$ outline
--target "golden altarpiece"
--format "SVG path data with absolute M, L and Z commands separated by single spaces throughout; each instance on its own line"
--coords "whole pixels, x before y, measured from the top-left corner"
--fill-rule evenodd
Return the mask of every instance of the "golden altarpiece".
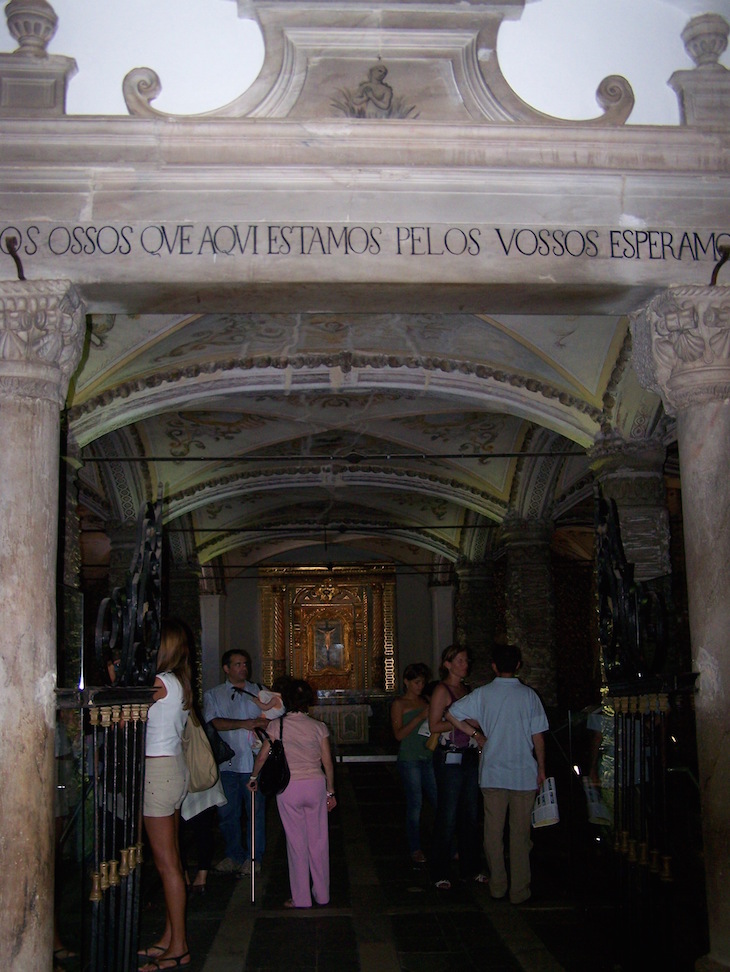
M 373 701 L 393 692 L 396 686 L 397 656 L 395 633 L 396 578 L 392 565 L 370 565 L 365 566 L 287 567 L 262 568 L 258 574 L 262 615 L 262 675 L 267 684 L 286 674 L 307 680 L 317 692 L 317 705 L 313 714 L 329 724 L 335 743 L 363 743 L 369 740 L 369 723 Z

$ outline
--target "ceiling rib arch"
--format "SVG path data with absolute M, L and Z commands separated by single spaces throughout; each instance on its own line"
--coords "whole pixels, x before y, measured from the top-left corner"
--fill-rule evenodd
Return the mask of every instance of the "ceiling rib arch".
M 171 410 L 200 407 L 212 400 L 223 401 L 233 396 L 279 393 L 287 396 L 293 392 L 352 394 L 387 390 L 419 393 L 425 397 L 439 393 L 455 402 L 468 402 L 472 407 L 478 403 L 485 410 L 505 412 L 546 426 L 585 447 L 591 445 L 601 419 L 601 410 L 559 389 L 541 384 L 522 375 L 501 372 L 497 375 L 477 366 L 456 360 L 435 366 L 431 363 L 376 362 L 358 369 L 346 381 L 337 370 L 338 366 L 321 362 L 306 366 L 295 362 L 261 365 L 254 373 L 237 371 L 202 378 L 195 374 L 159 375 L 145 387 L 122 386 L 113 397 L 108 394 L 69 412 L 70 425 L 81 448 L 113 431 Z

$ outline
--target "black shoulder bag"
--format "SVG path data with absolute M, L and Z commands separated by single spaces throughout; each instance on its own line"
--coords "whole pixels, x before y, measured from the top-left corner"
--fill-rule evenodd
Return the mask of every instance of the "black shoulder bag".
M 260 738 L 269 742 L 270 746 L 268 756 L 259 770 L 257 785 L 257 790 L 266 796 L 274 796 L 284 791 L 290 780 L 290 772 L 283 745 L 283 726 L 285 715 L 280 718 L 280 738 L 272 739 L 264 729 L 255 730 Z
M 232 748 L 220 735 L 210 722 L 201 720 L 201 724 L 211 745 L 214 757 L 217 764 L 221 764 L 230 760 L 235 756 L 235 752 Z

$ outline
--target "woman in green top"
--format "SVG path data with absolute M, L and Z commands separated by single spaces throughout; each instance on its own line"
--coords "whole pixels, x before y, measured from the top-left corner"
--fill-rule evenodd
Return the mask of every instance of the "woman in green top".
M 428 715 L 428 702 L 421 696 L 430 674 L 426 664 L 416 663 L 406 667 L 403 676 L 404 694 L 393 701 L 391 708 L 391 723 L 394 735 L 399 743 L 397 766 L 403 784 L 406 800 L 406 834 L 411 858 L 414 863 L 424 863 L 426 859 L 421 847 L 420 820 L 424 793 L 435 810 L 436 804 L 436 785 L 433 768 L 431 751 L 426 748 L 427 736 L 420 735 L 419 730 Z

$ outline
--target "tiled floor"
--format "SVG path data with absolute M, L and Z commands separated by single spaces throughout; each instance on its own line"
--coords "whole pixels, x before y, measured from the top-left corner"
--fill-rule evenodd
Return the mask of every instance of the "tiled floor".
M 331 856 L 331 901 L 329 907 L 292 911 L 281 906 L 289 894 L 285 844 L 274 801 L 267 812 L 268 847 L 252 900 L 250 878 L 210 875 L 206 895 L 191 897 L 187 916 L 192 972 L 384 972 L 464 972 L 484 969 L 494 972 L 612 972 L 637 969 L 688 972 L 703 952 L 701 930 L 684 904 L 684 895 L 696 897 L 695 889 L 683 882 L 665 886 L 665 899 L 628 910 L 616 906 L 614 855 L 596 848 L 596 829 L 569 827 L 564 819 L 556 826 L 534 832 L 532 901 L 518 907 L 490 899 L 486 886 L 459 884 L 446 894 L 431 887 L 426 869 L 412 866 L 405 849 L 403 801 L 394 765 L 385 761 L 337 764 L 338 809 L 330 816 Z M 159 882 L 151 865 L 145 865 L 141 943 L 153 941 L 164 918 Z M 635 944 L 637 930 L 645 940 Z

